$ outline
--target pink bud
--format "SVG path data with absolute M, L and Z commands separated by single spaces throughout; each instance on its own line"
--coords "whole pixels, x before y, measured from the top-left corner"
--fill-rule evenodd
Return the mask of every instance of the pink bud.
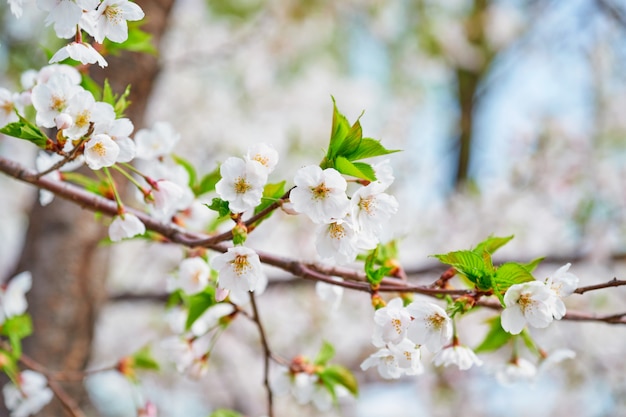
M 73 121 L 70 115 L 69 115 L 65 113 L 60 113 L 60 114 L 56 116 L 54 120 L 57 128 L 59 130 L 67 129 L 73 125 Z

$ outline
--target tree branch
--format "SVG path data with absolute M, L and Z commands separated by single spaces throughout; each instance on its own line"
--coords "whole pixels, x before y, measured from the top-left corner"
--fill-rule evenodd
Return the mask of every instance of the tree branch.
M 626 280 L 619 280 L 614 277 L 613 279 L 605 283 L 604 283 L 577 288 L 574 292 L 578 294 L 583 294 L 590 291 L 612 287 L 616 287 L 626 285 Z
M 268 417 L 273 417 L 273 393 L 270 384 L 269 372 L 270 360 L 272 353 L 269 346 L 265 331 L 260 318 L 258 311 L 255 294 L 251 292 L 250 294 L 250 298 L 253 311 L 253 321 L 255 322 L 259 332 L 264 354 L 264 384 L 267 390 L 268 412 Z

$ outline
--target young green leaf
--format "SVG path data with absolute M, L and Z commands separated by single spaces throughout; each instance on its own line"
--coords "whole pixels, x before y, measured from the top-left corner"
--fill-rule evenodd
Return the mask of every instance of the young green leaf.
M 189 330 L 195 321 L 210 307 L 216 303 L 215 296 L 215 290 L 211 287 L 206 287 L 204 291 L 190 296 L 187 298 L 188 314 L 187 320 L 185 326 L 186 330 Z
M 328 342 L 324 341 L 314 361 L 314 364 L 317 365 L 325 366 L 328 362 L 335 354 L 335 350 L 333 346 Z
M 0 129 L 0 133 L 10 136 L 29 141 L 41 148 L 45 150 L 48 140 L 47 136 L 43 134 L 39 128 L 20 116 L 20 120 L 17 122 L 10 123 Z
M 269 183 L 265 185 L 261 202 L 256 208 L 255 206 L 254 214 L 257 214 L 281 198 L 285 193 L 285 188 L 286 180 L 278 183 Z M 257 225 L 263 220 L 269 217 L 269 215 L 256 222 Z
M 326 159 L 330 161 L 334 160 L 342 146 L 347 134 L 350 130 L 350 125 L 346 117 L 338 111 L 335 101 L 333 97 L 333 116 L 330 141 Z
M 485 353 L 494 351 L 505 345 L 514 336 L 502 329 L 500 316 L 497 316 L 489 320 L 490 324 L 489 330 L 480 345 L 474 349 L 475 353 Z
M 485 290 L 490 288 L 484 288 L 487 284 L 484 278 L 487 274 L 483 258 L 479 255 L 472 251 L 465 250 L 452 252 L 447 254 L 433 255 L 443 263 L 451 266 L 459 273 L 463 275 L 473 283 L 477 285 L 481 289 Z
M 200 181 L 192 190 L 195 196 L 199 196 L 204 194 L 215 190 L 215 186 L 221 178 L 220 170 L 219 166 L 212 171 L 204 176 Z
M 521 265 L 530 272 L 533 272 L 536 268 L 545 258 L 546 257 L 539 257 L 527 263 Z
M 132 355 L 133 363 L 136 368 L 150 370 L 159 371 L 160 367 L 158 363 L 152 355 L 151 350 L 149 346 L 145 346 L 134 354 Z
M 357 149 L 347 154 L 341 155 L 352 161 L 359 160 L 398 152 L 401 150 L 388 150 L 382 145 L 380 141 L 370 138 L 362 138 L 359 145 Z
M 347 389 L 351 393 L 356 397 L 358 394 L 358 382 L 352 373 L 345 367 L 338 365 L 332 365 L 325 368 L 318 374 L 323 383 L 331 390 L 331 393 L 335 399 L 335 385 L 341 385 Z
M 337 149 L 336 154 L 337 157 L 343 156 L 344 157 L 349 154 L 353 153 L 357 151 L 360 145 L 362 137 L 362 129 L 359 121 L 357 120 L 350 128 L 343 140 L 340 147 Z
M 212 199 L 212 203 L 210 205 L 206 204 L 205 204 L 208 208 L 217 212 L 218 212 L 220 218 L 228 216 L 230 214 L 230 210 L 228 202 L 217 197 Z
M 368 164 L 360 162 L 352 162 L 342 156 L 338 156 L 335 161 L 334 165 L 336 170 L 343 174 L 363 179 L 370 181 L 375 181 L 376 179 L 375 173 L 372 167 Z
M 172 154 L 172 159 L 179 165 L 185 169 L 189 176 L 188 185 L 191 189 L 195 188 L 197 177 L 197 173 L 193 165 L 188 161 L 180 156 Z
M 504 237 L 498 237 L 490 236 L 483 241 L 477 244 L 473 251 L 481 256 L 483 252 L 487 252 L 492 255 L 496 250 L 503 246 L 511 240 L 513 239 L 514 235 Z
M 505 292 L 511 285 L 518 284 L 535 280 L 534 276 L 522 265 L 517 263 L 510 262 L 502 265 L 497 269 L 493 279 L 493 285 L 496 292 L 501 294 Z

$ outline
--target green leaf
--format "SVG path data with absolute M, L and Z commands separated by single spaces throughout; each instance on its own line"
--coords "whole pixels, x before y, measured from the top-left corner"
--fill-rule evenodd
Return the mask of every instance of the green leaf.
M 514 336 L 502 329 L 500 315 L 490 319 L 490 327 L 488 332 L 484 339 L 479 346 L 474 349 L 475 353 L 485 353 L 494 351 L 505 345 Z
M 330 141 L 327 155 L 327 159 L 330 161 L 334 160 L 338 154 L 338 151 L 341 149 L 346 136 L 350 130 L 350 125 L 346 117 L 338 111 L 334 98 L 332 98 L 333 102 L 333 116 Z
M 217 197 L 212 199 L 212 203 L 210 205 L 206 204 L 205 204 L 208 208 L 217 212 L 218 212 L 220 218 L 221 217 L 225 217 L 229 215 L 230 214 L 230 210 L 228 202 Z
M 365 259 L 365 271 L 368 282 L 372 285 L 378 285 L 386 275 L 387 276 L 394 268 L 386 265 L 376 269 L 376 265 L 384 265 L 389 258 L 387 257 L 389 250 L 386 250 L 384 245 L 379 244 Z
M 325 366 L 328 362 L 335 354 L 335 350 L 333 346 L 328 341 L 324 341 L 314 361 L 314 364 L 317 365 Z
M 345 367 L 338 365 L 332 365 L 323 369 L 318 375 L 323 382 L 329 389 L 335 399 L 335 394 L 334 387 L 337 385 L 341 385 L 347 389 L 351 393 L 356 397 L 358 394 L 358 382 L 352 373 Z
M 189 177 L 188 184 L 192 190 L 195 186 L 197 178 L 197 174 L 195 168 L 190 162 L 183 158 L 177 155 L 172 154 L 172 159 L 179 165 L 183 167 L 188 174 Z
M 338 156 L 335 161 L 335 169 L 341 173 L 347 175 L 368 180 L 371 181 L 375 181 L 376 179 L 375 173 L 373 169 L 369 164 L 358 162 L 351 162 L 343 156 Z
M 188 314 L 187 320 L 185 326 L 186 330 L 189 330 L 195 321 L 210 307 L 216 304 L 215 295 L 215 290 L 211 287 L 206 287 L 204 291 L 190 296 L 187 298 Z
M 243 415 L 235 411 L 226 409 L 220 409 L 215 411 L 208 417 L 243 417 Z
M 145 346 L 134 354 L 132 356 L 134 365 L 136 368 L 150 370 L 159 371 L 160 367 L 157 361 L 153 357 L 149 346 Z
M 13 336 L 22 339 L 32 334 L 32 322 L 31 317 L 27 314 L 22 314 L 24 315 L 14 316 L 6 320 L 5 321 L 0 328 L 0 334 L 7 336 Z
M 534 276 L 522 265 L 517 263 L 509 262 L 502 265 L 497 269 L 492 281 L 493 281 L 494 290 L 498 293 L 503 294 L 511 285 L 518 284 L 535 280 Z
M 354 152 L 342 155 L 351 161 L 385 155 L 401 151 L 399 150 L 388 150 L 382 145 L 380 141 L 370 138 L 362 138 L 358 147 Z
M 196 186 L 192 189 L 196 197 L 204 194 L 215 190 L 215 186 L 221 178 L 219 165 L 215 170 L 205 175 Z
M 103 88 L 102 92 L 101 101 L 102 101 L 111 105 L 112 106 L 114 106 L 116 98 L 113 92 L 109 82 L 108 79 L 105 79 Z
M 114 105 L 114 109 L 117 118 L 124 117 L 124 113 L 131 103 L 128 99 L 131 89 L 130 83 L 126 88 L 124 92 L 117 100 Z
M 116 55 L 121 51 L 125 50 L 134 52 L 149 53 L 147 54 L 157 55 L 157 50 L 152 42 L 152 35 L 144 31 L 139 28 L 139 22 L 135 23 L 129 22 L 128 27 L 128 36 L 127 40 L 121 43 L 117 43 L 113 42 L 106 38 L 104 42 L 105 49 L 109 54 Z
M 465 250 L 461 251 L 457 251 L 446 254 L 432 255 L 443 263 L 451 266 L 459 273 L 463 275 L 473 283 L 477 285 L 481 289 L 485 290 L 490 288 L 485 288 L 486 284 L 485 279 L 484 279 L 487 274 L 483 258 L 474 252 L 472 251 Z
M 521 265 L 530 272 L 533 272 L 536 268 L 545 258 L 546 257 L 539 257 L 527 263 Z
M 270 183 L 266 184 L 264 188 L 262 200 L 260 204 L 256 208 L 255 206 L 254 214 L 257 214 L 281 198 L 285 193 L 285 188 L 286 180 L 278 183 Z M 269 215 L 261 219 L 255 224 L 259 225 L 260 221 L 265 219 L 269 217 Z
M 359 147 L 362 137 L 362 128 L 358 119 L 350 128 L 343 140 L 340 147 L 337 149 L 336 156 L 345 156 L 352 153 L 356 152 Z
M 43 134 L 39 128 L 27 120 L 20 116 L 20 120 L 17 122 L 10 123 L 0 129 L 0 133 L 32 142 L 40 148 L 45 149 L 48 141 L 47 136 Z
M 491 236 L 479 243 L 477 245 L 473 250 L 473 251 L 481 256 L 483 252 L 487 252 L 492 255 L 496 250 L 503 246 L 511 240 L 513 239 L 514 235 L 504 237 L 495 237 Z

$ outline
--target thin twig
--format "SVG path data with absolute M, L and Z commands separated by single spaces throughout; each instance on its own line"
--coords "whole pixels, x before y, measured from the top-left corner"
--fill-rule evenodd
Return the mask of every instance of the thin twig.
M 51 389 L 55 395 L 59 400 L 65 409 L 68 414 L 73 417 L 85 417 L 85 415 L 82 411 L 77 404 L 57 382 L 49 379 L 48 384 Z
M 253 311 L 253 320 L 256 324 L 259 332 L 264 354 L 264 384 L 267 390 L 268 412 L 268 417 L 273 417 L 273 393 L 271 388 L 269 375 L 270 359 L 272 355 L 267 339 L 258 311 L 255 295 L 251 291 L 250 298 Z
M 583 294 L 589 291 L 593 291 L 595 290 L 626 285 L 626 280 L 619 280 L 614 277 L 613 279 L 607 282 L 599 284 L 582 287 L 580 287 L 573 292 L 579 294 Z

